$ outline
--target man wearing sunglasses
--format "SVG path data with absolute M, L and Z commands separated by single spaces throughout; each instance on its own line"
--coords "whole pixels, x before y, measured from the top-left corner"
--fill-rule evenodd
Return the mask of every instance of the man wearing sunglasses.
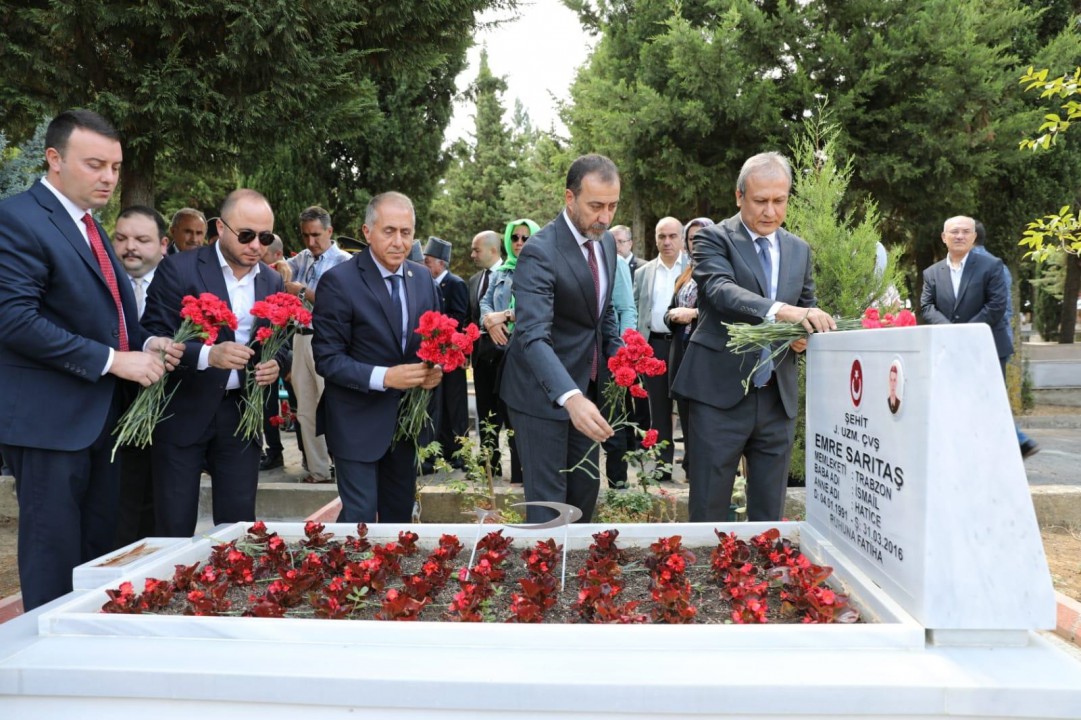
M 167 258 L 160 264 L 150 288 L 142 321 L 145 328 L 157 328 L 161 335 L 172 335 L 179 328 L 182 297 L 210 293 L 228 302 L 239 323 L 236 331 L 221 327 L 217 342 L 210 347 L 197 339 L 187 343 L 181 364 L 169 377 L 167 394 L 178 388 L 154 434 L 152 457 L 157 535 L 191 537 L 197 522 L 201 469 L 206 468 L 212 477 L 213 517 L 214 524 L 255 519 L 255 501 L 261 450 L 259 442 L 245 441 L 236 436 L 242 409 L 245 373 L 253 372 L 260 386 L 276 383 L 285 352 L 272 361 L 252 364 L 256 351 L 248 345 L 259 324 L 249 312 L 255 302 L 284 289 L 282 277 L 260 261 L 273 241 L 274 214 L 266 198 L 252 189 L 238 189 L 226 197 L 216 222 L 218 242 Z

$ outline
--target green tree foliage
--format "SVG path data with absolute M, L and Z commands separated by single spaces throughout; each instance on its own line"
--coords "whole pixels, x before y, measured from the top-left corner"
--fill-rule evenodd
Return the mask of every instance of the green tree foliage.
M 662 0 L 585 2 L 564 2 L 578 13 L 585 26 L 602 35 L 588 65 L 579 74 L 570 92 L 575 104 L 563 113 L 577 151 L 596 151 L 610 156 L 620 169 L 623 182 L 621 221 L 633 225 L 635 238 L 649 236 L 660 217 L 725 216 L 734 210 L 733 182 L 744 159 L 753 153 L 788 145 L 793 118 L 799 118 L 803 80 L 787 60 L 786 44 L 777 40 L 798 35 L 798 14 L 791 3 L 757 3 L 746 0 L 671 3 Z
M 39 118 L 67 107 L 90 106 L 110 118 L 126 138 L 122 183 L 123 204 L 153 202 L 159 154 L 169 147 L 186 167 L 215 173 L 235 163 L 248 174 L 276 155 L 266 151 L 280 141 L 325 140 L 333 128 L 362 126 L 379 116 L 379 78 L 428 69 L 446 61 L 473 33 L 476 13 L 493 6 L 510 6 L 514 0 L 480 0 L 348 2 L 344 0 L 264 0 L 250 4 L 229 0 L 163 0 L 151 3 L 116 3 L 99 0 L 31 0 L 0 5 L 0 64 L 5 70 L 5 81 L 0 89 L 0 116 L 9 132 L 27 132 Z
M 811 248 L 818 305 L 830 313 L 844 317 L 858 317 L 873 303 L 885 304 L 887 311 L 896 310 L 888 304 L 900 301 L 895 288 L 901 287 L 903 275 L 899 267 L 900 248 L 891 251 L 885 271 L 875 272 L 876 251 L 881 238 L 879 229 L 880 219 L 874 202 L 869 200 L 859 204 L 848 203 L 846 197 L 856 164 L 853 157 L 840 158 L 839 129 L 821 109 L 804 122 L 804 132 L 796 140 L 792 149 L 794 181 L 786 221 L 787 228 L 807 241 Z M 801 366 L 800 385 L 800 403 L 795 442 L 789 469 L 790 476 L 803 479 L 805 473 L 804 378 Z
M 432 202 L 430 233 L 452 242 L 452 261 L 455 272 L 467 272 L 471 267 L 468 261 L 470 243 L 476 233 L 486 230 L 501 231 L 506 220 L 500 200 L 500 187 L 508 175 L 513 162 L 510 130 L 505 123 L 501 96 L 507 87 L 505 80 L 491 73 L 486 50 L 482 50 L 477 78 L 464 95 L 475 104 L 473 142 L 462 139 L 455 141 L 449 149 L 450 160 L 443 184 Z
M 31 139 L 16 147 L 9 147 L 5 134 L 0 130 L 0 200 L 25 190 L 38 178 L 42 175 L 45 162 L 44 153 L 44 139 L 47 122 L 38 125 Z
M 853 157 L 840 158 L 839 129 L 826 114 L 817 113 L 804 122 L 804 133 L 798 137 L 792 149 L 794 172 L 793 190 L 786 219 L 787 228 L 807 241 L 811 248 L 818 305 L 832 314 L 844 317 L 858 317 L 875 301 L 895 293 L 903 277 L 898 267 L 900 249 L 892 251 L 884 273 L 875 273 L 876 249 L 881 240 L 879 215 L 874 201 L 866 200 L 858 206 L 846 203 L 846 196 L 856 165 Z
M 875 198 L 883 220 L 881 229 L 888 247 L 904 247 L 910 279 L 944 253 L 938 237 L 943 219 L 962 213 L 985 217 L 993 239 L 1019 235 L 1017 205 L 1034 200 L 1052 184 L 1068 189 L 1081 164 L 1081 156 L 1050 163 L 1022 162 L 1012 150 L 1034 109 L 1014 92 L 1021 57 L 1074 56 L 1078 38 L 1064 37 L 1058 24 L 1073 8 L 1068 0 L 814 0 L 759 3 L 748 0 L 603 0 L 599 2 L 566 1 L 587 28 L 602 35 L 593 55 L 571 89 L 575 104 L 565 114 L 575 149 L 603 151 L 617 161 L 624 178 L 623 199 L 640 237 L 662 215 L 721 217 L 733 210 L 732 186 L 741 161 L 757 151 L 790 147 L 803 119 L 823 99 L 828 99 L 840 127 L 839 149 L 859 159 L 851 178 L 852 195 Z M 1023 179 L 1038 175 L 1044 180 L 1026 184 Z

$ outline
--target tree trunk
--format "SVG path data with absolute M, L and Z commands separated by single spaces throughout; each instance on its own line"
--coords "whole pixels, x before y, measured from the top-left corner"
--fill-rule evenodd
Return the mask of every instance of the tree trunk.
M 1074 341 L 1076 326 L 1078 294 L 1081 289 L 1081 257 L 1074 253 L 1066 253 L 1066 271 L 1060 324 L 1059 339 L 1059 344 L 1072 344 Z
M 155 154 L 153 148 L 147 148 L 135 151 L 125 148 L 124 161 L 121 170 L 120 195 L 121 209 L 136 205 L 140 205 L 155 208 Z

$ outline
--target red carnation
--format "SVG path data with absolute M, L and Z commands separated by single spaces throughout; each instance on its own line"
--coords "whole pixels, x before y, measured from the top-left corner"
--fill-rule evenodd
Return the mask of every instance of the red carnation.
M 648 393 L 642 384 L 638 383 L 639 384 L 634 384 L 629 387 L 630 394 L 635 398 L 644 399 L 648 397 Z
M 909 309 L 902 309 L 895 318 L 894 322 L 894 326 L 901 327 L 915 326 L 917 323 L 916 317 Z
M 641 442 L 642 448 L 649 449 L 656 445 L 659 433 L 657 429 L 650 429 L 645 434 Z

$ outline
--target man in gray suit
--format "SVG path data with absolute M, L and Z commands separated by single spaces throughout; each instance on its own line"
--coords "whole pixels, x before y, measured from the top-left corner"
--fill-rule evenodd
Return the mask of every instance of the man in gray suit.
M 806 340 L 795 341 L 780 359 L 756 372 L 748 392 L 741 385 L 761 357 L 754 353 L 734 354 L 726 348 L 729 334 L 722 323 L 800 322 L 808 332 L 825 332 L 837 327 L 827 312 L 817 309 L 809 245 L 782 228 L 792 181 L 789 162 L 777 152 L 757 154 L 746 161 L 738 177 L 735 195 L 739 213 L 717 225 L 702 229 L 694 239 L 694 278 L 698 285 L 699 321 L 673 385 L 673 394 L 689 402 L 689 512 L 691 522 L 724 521 L 728 514 L 736 468 L 742 454 L 747 460 L 747 518 L 752 521 L 778 521 L 783 513 L 788 471 L 798 405 L 798 380 L 795 353 L 804 351 Z
M 583 471 L 561 472 L 577 464 L 589 452 L 595 464 L 599 454 L 593 444 L 604 441 L 614 433 L 598 408 L 600 391 L 608 375 L 607 360 L 619 347 L 618 329 L 610 301 L 614 282 L 616 255 L 614 240 L 607 230 L 619 202 L 620 184 L 617 168 L 607 157 L 588 155 L 577 158 L 568 171 L 565 194 L 566 210 L 523 245 L 514 278 L 516 328 L 506 352 L 500 394 L 508 408 L 523 467 L 526 501 L 561 501 L 581 508 L 584 522 L 591 520 L 598 492 L 598 479 Z M 551 519 L 553 510 L 529 506 L 526 519 L 533 524 Z
M 635 274 L 634 291 L 638 314 L 638 330 L 654 350 L 655 357 L 668 361 L 673 333 L 665 322 L 665 316 L 671 304 L 676 281 L 685 269 L 688 260 L 683 250 L 682 223 L 674 217 L 664 217 L 657 224 L 654 233 L 659 256 L 640 266 Z M 673 408 L 667 373 L 657 376 L 644 378 L 644 385 L 649 395 L 650 427 L 657 430 L 659 442 L 668 443 L 661 452 L 661 460 L 671 468 L 674 456 L 672 412 Z M 662 474 L 661 482 L 672 482 L 671 471 Z

